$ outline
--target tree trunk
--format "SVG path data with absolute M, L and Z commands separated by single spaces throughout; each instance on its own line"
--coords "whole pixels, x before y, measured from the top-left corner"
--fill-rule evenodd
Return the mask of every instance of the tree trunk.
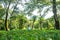
M 34 28 L 34 23 L 33 21 L 32 28 L 33 30 Z
M 42 30 L 42 20 L 41 19 L 42 17 L 40 13 L 41 18 L 40 16 L 39 25 L 39 29 Z
M 19 25 L 19 29 L 22 29 L 23 27 L 23 19 L 22 18 L 18 21 L 20 22 Z
M 40 19 L 39 25 L 39 29 L 42 30 L 42 24 Z
M 5 28 L 7 32 L 9 30 L 8 25 L 8 12 L 10 4 L 11 1 L 10 0 L 8 7 L 6 11 L 5 23 Z
M 54 15 L 55 25 L 55 29 L 59 29 L 59 21 L 57 15 L 56 4 L 56 0 L 53 0 L 53 11 Z
M 6 15 L 5 22 L 5 27 L 7 32 L 8 30 L 8 21 L 7 23 L 8 19 L 7 21 L 8 15 L 8 9 L 7 7 Z

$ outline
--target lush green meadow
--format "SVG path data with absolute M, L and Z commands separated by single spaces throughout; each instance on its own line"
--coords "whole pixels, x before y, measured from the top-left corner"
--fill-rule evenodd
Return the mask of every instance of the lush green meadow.
M 9 31 L 0 31 L 0 40 L 60 40 L 60 31 L 58 30 L 13 30 Z

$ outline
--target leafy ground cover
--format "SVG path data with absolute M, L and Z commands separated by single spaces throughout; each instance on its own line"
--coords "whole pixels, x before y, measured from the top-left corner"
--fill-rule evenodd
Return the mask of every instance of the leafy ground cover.
M 10 31 L 0 31 L 0 40 L 60 40 L 60 30 L 12 30 Z

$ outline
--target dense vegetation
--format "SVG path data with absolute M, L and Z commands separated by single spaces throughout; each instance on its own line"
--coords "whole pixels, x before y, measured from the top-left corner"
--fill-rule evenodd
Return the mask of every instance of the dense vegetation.
M 56 0 L 54 0 L 52 1 L 50 0 L 49 2 L 48 0 L 44 1 L 44 0 L 39 1 L 39 0 L 29 0 L 29 1 L 25 0 L 23 2 L 22 0 L 13 0 L 13 1 L 12 0 L 2 0 L 0 1 L 0 30 L 5 30 L 8 31 L 8 30 L 12 30 L 12 29 L 24 29 L 25 28 L 25 29 L 28 29 L 30 27 L 30 29 L 39 29 L 42 30 L 42 29 L 60 29 L 60 27 L 59 27 L 59 20 L 60 20 L 59 16 L 60 18 L 59 9 L 60 7 L 59 7 L 60 6 L 59 3 L 60 1 L 56 1 Z M 51 16 L 50 18 L 47 18 L 45 19 L 45 17 L 49 17 L 47 15 L 49 15 L 50 16 L 49 13 L 50 10 L 54 15 Z M 38 9 L 37 14 L 36 13 L 33 14 L 34 11 L 37 9 Z M 45 7 L 48 7 L 44 10 Z M 22 8 L 20 8 L 20 4 Z M 36 14 L 35 16 L 34 14 Z M 56 5 L 56 4 L 58 4 Z M 37 15 L 37 14 L 39 14 Z M 58 9 L 58 10 L 57 10 Z M 30 17 L 30 18 L 29 18 Z
M 60 35 L 59 37 L 60 33 L 59 31 L 60 29 L 60 0 L 0 0 L 0 40 L 60 40 Z
M 1 36 L 0 40 L 60 40 L 60 31 L 58 30 L 16 30 L 12 31 L 13 30 L 9 31 L 5 32 L 7 31 L 0 31 L 0 38 Z

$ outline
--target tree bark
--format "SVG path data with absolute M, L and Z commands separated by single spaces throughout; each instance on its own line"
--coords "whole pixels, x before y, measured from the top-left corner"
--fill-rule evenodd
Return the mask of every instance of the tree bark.
M 55 29 L 59 29 L 59 21 L 57 15 L 56 3 L 56 0 L 53 0 L 53 11 L 54 15 L 55 25 Z
M 10 0 L 9 4 L 6 10 L 6 14 L 5 21 L 5 28 L 7 32 L 9 30 L 8 25 L 8 12 L 11 1 L 12 0 Z

